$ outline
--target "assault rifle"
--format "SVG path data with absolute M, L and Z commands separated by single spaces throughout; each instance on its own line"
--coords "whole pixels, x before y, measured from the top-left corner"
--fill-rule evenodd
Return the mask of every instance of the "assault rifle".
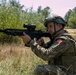
M 39 30 L 35 30 L 36 26 L 33 24 L 24 24 L 23 27 L 27 29 L 18 29 L 10 28 L 0 29 L 0 33 L 1 32 L 8 35 L 18 36 L 22 36 L 23 35 L 23 31 L 24 32 L 29 35 L 32 39 L 37 38 L 38 39 L 42 37 L 49 37 L 51 40 L 51 35 L 49 33 Z

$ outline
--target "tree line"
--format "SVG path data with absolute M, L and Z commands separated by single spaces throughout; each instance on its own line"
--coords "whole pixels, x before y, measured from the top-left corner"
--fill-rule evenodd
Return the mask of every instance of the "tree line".
M 36 12 L 35 10 L 34 12 L 33 7 L 27 8 L 24 9 L 24 6 L 19 3 L 19 1 L 15 0 L 1 0 L 0 5 L 0 28 L 17 28 L 21 29 L 19 28 L 23 29 L 23 24 L 28 24 L 28 23 L 32 24 L 36 24 L 37 29 L 45 30 L 45 27 L 43 26 L 44 20 L 47 16 L 48 18 L 48 16 L 51 12 L 50 6 L 49 8 L 48 6 L 42 9 L 42 8 L 43 7 L 39 6 Z M 68 20 L 68 27 L 75 28 L 76 26 L 76 20 L 75 22 L 76 18 L 76 6 L 74 9 L 70 9 L 65 15 L 65 17 L 64 17 L 67 22 Z M 9 43 L 16 42 L 20 42 L 20 39 L 16 37 L 10 36 L 0 33 L 0 42 L 4 43 L 5 42 Z
M 68 27 L 72 28 L 76 28 L 76 7 L 72 8 L 74 9 L 69 9 L 67 13 L 65 15 L 65 17 L 64 17 L 68 24 Z

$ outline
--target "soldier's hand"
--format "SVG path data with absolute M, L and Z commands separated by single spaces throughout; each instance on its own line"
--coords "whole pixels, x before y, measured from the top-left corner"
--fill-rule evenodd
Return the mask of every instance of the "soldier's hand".
M 26 44 L 31 40 L 31 37 L 25 33 L 22 34 L 25 36 L 20 36 L 22 39 L 25 45 Z
M 43 38 L 41 38 L 35 41 L 40 45 L 42 45 L 44 42 Z

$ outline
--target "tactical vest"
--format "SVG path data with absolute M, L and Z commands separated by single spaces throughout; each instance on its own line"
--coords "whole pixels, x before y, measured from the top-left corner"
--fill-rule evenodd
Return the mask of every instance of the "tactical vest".
M 71 37 L 68 33 L 65 33 L 61 35 L 56 38 L 55 40 L 60 38 L 61 39 L 67 40 L 68 39 L 72 42 L 73 46 L 71 48 L 70 46 L 68 50 L 65 51 L 67 52 L 64 53 L 60 56 L 54 59 L 54 65 L 56 65 L 63 69 L 66 69 L 66 72 L 70 72 L 71 75 L 76 75 L 76 43 L 75 39 Z

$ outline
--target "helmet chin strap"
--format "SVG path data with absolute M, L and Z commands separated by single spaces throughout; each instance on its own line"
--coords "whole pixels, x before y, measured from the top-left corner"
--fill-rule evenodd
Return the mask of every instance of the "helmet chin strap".
M 54 21 L 54 34 L 53 32 L 52 37 L 54 40 L 56 33 L 57 33 L 63 29 L 63 27 L 57 31 L 56 30 L 56 23 Z

